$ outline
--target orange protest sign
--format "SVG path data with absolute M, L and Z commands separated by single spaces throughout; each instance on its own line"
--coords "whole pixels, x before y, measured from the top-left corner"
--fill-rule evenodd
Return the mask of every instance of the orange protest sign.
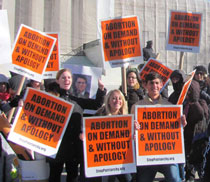
M 189 88 L 191 84 L 193 78 L 195 74 L 196 70 L 194 70 L 191 74 L 190 78 L 186 81 L 182 89 L 181 93 L 177 102 L 177 105 L 179 105 L 183 104 L 185 98 L 187 94 Z
M 158 61 L 153 59 L 149 59 L 149 60 L 143 68 L 142 68 L 140 72 L 140 76 L 142 80 L 145 80 L 145 77 L 148 73 L 153 72 L 157 72 L 160 76 L 161 74 L 162 82 L 163 80 L 163 85 L 165 85 L 169 79 L 172 72 L 172 70 L 164 65 Z
M 101 21 L 101 25 L 102 37 L 101 35 L 102 43 L 102 50 L 105 62 L 118 61 L 118 64 L 116 62 L 115 65 L 121 65 L 122 63 L 123 65 L 122 60 L 127 60 L 126 63 L 135 63 L 135 59 L 134 58 L 142 57 L 141 49 L 139 32 L 141 31 L 139 29 L 138 18 L 135 16 L 132 17 L 128 17 L 112 19 Z M 140 58 L 139 61 L 141 61 Z
M 137 120 L 140 124 L 140 128 L 137 133 L 138 133 L 136 137 L 137 143 L 137 158 L 139 157 L 143 160 L 137 160 L 137 164 L 142 165 L 152 164 L 150 160 L 151 156 L 160 156 L 164 157 L 169 156 L 173 154 L 174 159 L 173 163 L 175 163 L 176 154 L 180 155 L 181 154 L 184 159 L 183 137 L 182 132 L 181 121 L 181 106 L 177 106 L 171 105 L 173 106 L 136 106 L 136 112 Z M 165 161 L 160 159 L 159 164 L 163 164 L 168 162 L 168 160 Z
M 174 47 L 167 46 L 170 50 L 174 49 L 176 51 L 193 52 L 197 52 L 199 49 L 200 42 L 201 36 L 201 28 L 202 18 L 202 14 L 198 13 L 185 12 L 171 11 L 169 27 L 168 44 L 170 45 L 174 45 Z M 191 48 L 193 47 L 199 47 L 197 48 Z
M 83 126 L 85 137 L 84 147 L 85 157 L 86 174 L 90 176 L 107 175 L 104 171 L 100 173 L 101 172 L 96 172 L 91 175 L 89 169 L 94 168 L 99 171 L 100 167 L 105 168 L 113 168 L 113 164 L 116 168 L 116 165 L 122 165 L 122 164 L 126 167 L 127 164 L 133 163 L 133 168 L 135 169 L 134 145 L 132 137 L 133 129 L 132 115 L 126 115 L 124 116 L 118 116 L 92 117 L 84 118 L 84 124 Z M 114 171 L 115 174 L 120 173 L 124 173 L 128 170 L 120 170 L 120 167 L 118 172 Z
M 47 65 L 49 59 L 55 43 L 56 39 L 52 37 L 40 32 L 33 29 L 24 25 L 21 25 L 21 26 L 18 33 L 12 53 L 12 55 L 13 71 L 24 76 L 40 81 L 39 79 L 40 79 Z M 40 77 L 36 78 L 35 74 L 39 75 Z
M 15 119 L 14 125 L 12 129 L 12 134 L 10 135 L 10 139 L 15 142 L 26 147 L 28 147 L 29 142 L 31 145 L 29 148 L 33 150 L 48 155 L 53 152 L 57 151 L 58 148 L 66 127 L 68 123 L 73 107 L 74 106 L 70 103 L 60 99 L 59 98 L 44 92 L 30 88 L 28 88 L 25 97 L 24 106 L 18 110 L 18 114 Z M 45 149 L 43 152 L 40 148 Z M 47 151 L 52 149 L 52 152 Z M 36 147 L 33 149 L 33 146 L 38 146 Z
M 56 42 L 55 44 L 49 60 L 45 72 L 58 71 L 59 69 L 59 49 L 58 34 L 56 33 L 46 33 L 49 35 L 55 38 L 56 38 Z

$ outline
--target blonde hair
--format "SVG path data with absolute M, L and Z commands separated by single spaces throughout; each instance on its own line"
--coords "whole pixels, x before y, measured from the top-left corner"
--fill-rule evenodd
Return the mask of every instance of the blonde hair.
M 59 80 L 60 76 L 65 72 L 69 72 L 71 75 L 72 78 L 72 74 L 70 70 L 71 69 L 65 68 L 60 70 L 59 70 L 56 75 L 56 80 Z
M 117 92 L 121 97 L 122 101 L 122 107 L 120 109 L 118 114 L 121 115 L 123 115 L 128 114 L 128 110 L 127 103 L 124 96 L 120 90 L 116 89 L 110 91 L 108 91 L 110 92 L 106 95 L 104 103 L 105 111 L 106 115 L 112 115 L 111 113 L 111 109 L 109 103 L 110 99 L 113 94 L 113 93 Z

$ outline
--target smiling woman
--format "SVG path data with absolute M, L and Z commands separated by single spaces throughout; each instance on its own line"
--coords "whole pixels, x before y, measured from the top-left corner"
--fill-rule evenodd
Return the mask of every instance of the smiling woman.
M 127 105 L 124 96 L 121 91 L 116 89 L 117 90 L 111 90 L 107 95 L 105 99 L 105 101 L 104 106 L 99 109 L 96 114 L 97 115 L 121 115 L 126 114 L 128 113 L 127 109 Z
M 126 100 L 125 102 L 125 98 L 121 91 L 117 89 L 113 90 L 111 90 L 107 95 L 105 99 L 104 105 L 97 111 L 96 115 L 99 116 L 118 115 L 124 115 L 128 114 L 128 110 Z M 107 133 L 101 132 L 100 138 L 101 137 L 105 139 L 111 139 L 115 137 L 119 139 L 122 135 L 127 136 L 128 132 L 128 130 L 126 130 L 127 126 L 128 126 L 126 121 L 122 121 L 121 124 L 122 128 L 124 128 L 124 131 L 120 133 L 106 132 Z M 111 182 L 117 180 L 115 179 L 116 177 L 119 181 L 130 182 L 132 178 L 130 174 L 120 174 L 122 175 L 108 176 L 108 182 Z M 104 156 L 101 156 L 101 159 L 102 157 L 104 161 L 106 157 L 106 155 L 110 157 L 110 158 L 110 159 L 115 160 L 112 158 L 117 158 L 114 156 L 111 158 L 110 155 L 105 153 Z M 124 155 L 120 153 L 118 157 L 122 157 Z M 124 142 L 128 145 L 129 145 L 129 140 L 128 143 Z M 118 155 L 119 154 L 115 154 L 113 155 Z
M 56 76 L 56 81 L 60 87 L 61 88 L 65 90 L 69 90 L 72 84 L 72 75 L 70 71 L 71 70 L 66 69 L 62 69 L 64 70 L 59 71 L 57 75 Z

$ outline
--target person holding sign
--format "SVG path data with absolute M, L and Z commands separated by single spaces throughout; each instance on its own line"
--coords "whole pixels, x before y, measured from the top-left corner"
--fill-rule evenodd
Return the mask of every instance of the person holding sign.
M 195 178 L 195 170 L 197 170 L 200 176 L 202 169 L 200 166 L 202 166 L 203 160 L 203 150 L 205 149 L 208 139 L 208 137 L 206 137 L 206 132 L 208 125 L 207 118 L 208 120 L 209 115 L 208 111 L 208 107 L 205 101 L 206 100 L 200 99 L 200 87 L 198 82 L 194 80 L 192 80 L 191 84 L 188 91 L 186 98 L 186 103 L 184 109 L 184 113 L 188 122 L 188 124 L 185 128 L 184 133 L 185 147 L 186 163 L 185 169 L 186 173 L 186 180 L 193 181 Z
M 207 71 L 205 67 L 201 65 L 195 67 L 196 71 L 194 78 L 194 80 L 195 80 L 199 83 L 201 91 L 200 94 L 201 99 L 203 99 L 207 102 L 208 106 L 210 103 L 210 79 L 207 75 Z
M 50 171 L 49 182 L 59 182 L 63 168 L 65 163 L 67 174 L 67 182 L 76 181 L 78 176 L 78 166 L 81 162 L 82 154 L 82 143 L 79 137 L 82 127 L 81 128 L 82 118 L 83 113 L 82 108 L 93 109 L 97 109 L 102 105 L 103 101 L 103 97 L 106 93 L 106 90 L 101 82 L 100 82 L 98 91 L 96 95 L 96 99 L 90 99 L 78 98 L 71 95 L 70 89 L 72 85 L 72 72 L 68 69 L 62 69 L 57 72 L 56 78 L 56 82 L 52 82 L 49 86 L 52 90 L 46 90 L 57 95 L 65 100 L 74 103 L 74 109 L 69 122 L 67 128 L 65 132 L 58 152 L 55 159 L 49 159 L 50 167 Z
M 170 77 L 174 91 L 171 94 L 168 99 L 168 101 L 172 103 L 173 104 L 177 104 L 177 102 L 182 91 L 183 85 L 184 87 L 185 80 L 187 75 L 185 74 L 183 70 L 174 70 L 171 75 Z M 180 174 L 181 179 L 184 180 L 185 178 L 185 172 L 184 165 L 186 164 L 179 164 L 179 168 Z
M 185 82 L 186 76 L 186 74 L 181 70 L 174 70 L 171 75 L 170 78 L 172 83 L 173 89 L 174 90 L 169 97 L 168 100 L 170 102 L 173 104 L 176 104 L 178 100 L 182 90 L 182 88 Z
M 135 114 L 135 105 L 170 105 L 170 102 L 166 99 L 161 96 L 160 91 L 161 90 L 163 85 L 161 77 L 158 73 L 150 72 L 150 73 L 146 75 L 144 85 L 147 91 L 147 94 L 144 99 L 139 101 L 135 104 L 132 106 L 131 113 Z M 178 164 L 169 164 L 165 165 L 159 165 L 145 166 L 141 166 L 137 167 L 137 182 L 152 182 L 155 177 L 156 173 L 159 172 L 163 173 L 165 177 L 165 181 L 168 182 L 179 182 L 181 181 L 179 171 Z M 182 120 L 181 118 L 183 124 L 187 124 L 184 116 L 182 116 Z M 140 127 L 136 122 L 137 128 Z
M 127 95 L 126 99 L 128 103 L 128 112 L 130 113 L 131 108 L 133 104 L 134 104 L 138 101 L 142 99 L 143 99 L 144 95 L 144 90 L 141 84 L 142 84 L 140 79 L 139 76 L 137 69 L 133 68 L 129 69 L 128 69 L 126 74 L 127 88 Z M 122 85 L 119 89 L 122 91 Z
M 5 101 L 7 101 L 10 97 L 9 90 L 9 86 L 8 79 L 5 75 L 1 74 L 0 75 L 0 102 Z
M 75 102 L 69 98 L 68 91 L 70 89 L 72 81 L 71 72 L 69 71 L 60 70 L 57 74 L 56 79 L 57 84 L 56 87 L 54 87 L 52 92 L 56 92 L 60 94 L 58 95 L 65 100 L 69 101 L 74 104 L 74 108 L 68 124 L 60 145 L 58 152 L 55 159 L 49 158 L 48 159 L 50 167 L 50 169 L 49 182 L 60 182 L 61 174 L 62 173 L 64 164 L 65 164 L 67 173 L 67 181 L 69 182 L 76 181 L 78 176 L 78 171 L 79 159 L 81 156 L 81 143 L 79 137 L 80 131 L 81 133 L 82 114 L 82 110 L 80 106 Z
M 124 115 L 128 114 L 127 104 L 125 100 L 124 96 L 120 90 L 115 89 L 110 91 L 105 98 L 105 100 L 104 104 L 96 113 L 97 116 L 101 116 L 116 115 Z M 112 182 L 115 181 L 116 177 L 120 182 L 129 182 L 133 179 L 132 178 L 130 174 L 120 174 L 122 175 L 108 176 L 108 182 Z

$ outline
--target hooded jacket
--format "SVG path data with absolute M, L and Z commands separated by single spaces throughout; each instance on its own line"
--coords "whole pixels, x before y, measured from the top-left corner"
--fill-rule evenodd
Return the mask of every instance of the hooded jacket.
M 186 115 L 187 125 L 185 128 L 184 133 L 185 143 L 186 153 L 188 153 L 190 152 L 192 143 L 194 136 L 200 135 L 203 133 L 205 133 L 208 125 L 205 118 L 208 118 L 208 107 L 205 101 L 201 99 L 200 98 L 200 87 L 198 82 L 194 80 L 193 79 L 190 87 L 188 91 L 187 100 L 187 102 L 184 108 L 184 114 Z
M 206 79 L 202 81 L 198 81 L 199 84 L 201 89 L 200 96 L 200 97 L 206 101 L 209 106 L 210 102 L 210 78 L 207 77 Z
M 186 78 L 186 74 L 181 70 L 174 70 L 171 75 L 170 78 L 171 80 L 174 77 L 178 77 L 181 79 L 176 83 L 172 83 L 173 85 L 173 89 L 174 89 L 173 93 L 169 96 L 169 102 L 174 103 L 172 104 L 176 104 L 180 95 L 182 88 L 184 84 L 184 82 Z

